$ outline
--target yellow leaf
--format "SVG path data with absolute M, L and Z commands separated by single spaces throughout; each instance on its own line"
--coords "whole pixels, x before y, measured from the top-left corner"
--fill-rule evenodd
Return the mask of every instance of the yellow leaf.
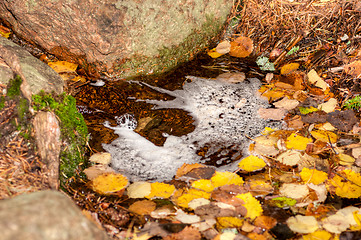
M 49 62 L 48 64 L 52 69 L 58 73 L 64 73 L 75 72 L 78 66 L 77 64 L 72 63 L 64 61 L 57 61 L 55 62 Z
M 247 213 L 245 217 L 251 218 L 252 220 L 261 215 L 263 211 L 262 207 L 258 200 L 251 195 L 252 194 L 248 192 L 248 193 L 243 194 L 239 194 L 235 197 L 242 199 L 245 203 L 243 206 L 247 209 Z
M 324 230 L 318 230 L 314 232 L 306 235 L 301 236 L 303 237 L 303 240 L 329 240 L 332 236 L 333 235 L 328 232 Z
M 356 160 L 352 157 L 346 154 L 340 153 L 339 155 L 338 153 L 339 163 L 339 164 L 344 165 L 346 165 L 351 166 L 355 161 Z
M 286 142 L 286 146 L 288 149 L 305 150 L 308 143 L 311 143 L 312 141 L 311 139 L 298 135 L 297 135 L 294 133 L 287 138 Z
M 289 228 L 293 231 L 299 233 L 304 233 L 302 234 L 308 233 L 312 233 L 319 229 L 319 225 L 318 222 L 314 216 L 309 216 L 295 215 L 297 216 L 288 218 L 286 222 Z
M 281 71 L 280 71 L 282 75 L 286 75 L 298 69 L 298 68 L 300 64 L 296 63 L 291 63 L 287 64 L 283 66 L 282 65 Z
M 156 203 L 152 202 L 154 201 L 146 200 L 141 200 L 143 201 L 139 201 L 135 202 L 129 206 L 129 211 L 130 211 L 134 213 L 141 215 L 150 215 L 152 211 L 154 211 L 156 208 Z
M 101 194 L 108 194 L 115 193 L 122 190 L 127 186 L 128 182 L 127 178 L 124 176 L 120 174 L 115 174 L 112 173 L 108 174 L 103 174 L 95 178 L 92 182 L 92 184 L 93 190 Z
M 263 168 L 267 165 L 266 164 L 263 159 L 260 158 L 252 155 L 243 159 L 239 162 L 238 167 L 246 171 L 250 172 L 262 169 Z
M 212 184 L 211 180 L 205 179 L 202 179 L 195 181 L 192 183 L 192 187 L 198 189 L 208 192 L 212 192 L 214 188 L 213 184 Z
M 332 144 L 337 142 L 337 140 L 338 136 L 334 133 L 329 131 L 319 130 L 313 130 L 312 132 L 311 130 L 311 135 L 317 140 L 324 142 L 331 142 Z
M 231 46 L 229 54 L 234 57 L 236 57 L 243 58 L 248 56 L 252 53 L 253 49 L 253 40 L 248 37 L 243 37 L 241 36 L 231 42 Z
M 301 172 L 300 173 L 301 179 L 302 177 L 303 182 L 308 183 L 312 183 L 316 185 L 323 183 L 328 178 L 328 174 L 326 173 L 315 169 L 303 168 Z
M 341 197 L 346 198 L 357 198 L 361 197 L 361 176 L 360 174 L 348 169 L 347 169 L 340 172 L 338 173 L 342 176 L 336 175 L 329 181 L 330 187 L 333 186 L 335 189 L 335 194 Z
M 217 227 L 218 229 L 231 228 L 238 228 L 242 227 L 244 220 L 236 217 L 218 217 L 217 220 Z
M 213 176 L 211 179 L 211 181 L 213 184 L 215 188 L 225 185 L 229 185 L 233 184 L 242 186 L 244 182 L 242 178 L 236 174 L 231 172 L 219 172 L 217 171 Z
M 223 55 L 223 54 L 217 52 L 215 47 L 214 49 L 213 47 L 213 49 L 207 51 L 207 53 L 209 56 L 213 58 L 217 58 Z
M 77 76 L 72 79 L 71 80 L 75 82 L 79 81 L 83 83 L 87 82 L 85 81 L 87 80 L 83 77 L 81 76 Z
M 145 197 L 150 199 L 155 198 L 168 198 L 173 194 L 175 190 L 175 186 L 174 185 L 166 184 L 167 183 L 153 182 L 155 183 L 151 183 L 151 193 Z
M 177 205 L 184 208 L 188 208 L 188 203 L 193 200 L 199 198 L 209 199 L 211 194 L 200 190 L 192 189 L 187 190 L 189 191 L 182 192 L 182 190 L 179 190 L 174 194 L 175 196 L 180 195 L 175 199 L 174 200 Z

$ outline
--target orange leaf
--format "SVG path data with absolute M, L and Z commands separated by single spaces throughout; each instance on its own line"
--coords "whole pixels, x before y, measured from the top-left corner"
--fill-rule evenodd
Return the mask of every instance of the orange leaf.
M 248 56 L 252 53 L 253 49 L 253 40 L 248 37 L 239 37 L 232 42 L 231 43 L 231 48 L 229 54 L 234 57 L 244 58 Z

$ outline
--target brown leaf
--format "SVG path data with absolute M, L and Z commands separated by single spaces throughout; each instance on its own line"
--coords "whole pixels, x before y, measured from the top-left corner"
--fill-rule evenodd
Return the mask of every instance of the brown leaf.
M 327 118 L 327 113 L 326 113 L 323 111 L 317 111 L 308 114 L 304 116 L 301 116 L 303 122 L 306 123 L 324 123 L 326 122 L 328 117 Z
M 357 119 L 353 110 L 339 111 L 337 110 L 333 112 L 327 114 L 327 121 L 333 125 L 333 126 L 342 131 L 347 132 L 351 130 L 356 123 L 358 123 L 358 119 Z
M 278 120 L 282 120 L 284 117 L 286 113 L 286 110 L 282 109 L 268 108 L 270 109 L 261 108 L 258 110 L 258 114 L 259 114 L 261 118 L 266 119 Z
M 183 229 L 183 230 L 179 232 L 168 236 L 162 239 L 167 240 L 181 240 L 185 239 L 190 240 L 199 240 L 201 239 L 201 235 L 199 231 L 195 228 L 191 226 L 188 226 Z
M 295 71 L 291 73 L 290 73 L 285 76 L 279 76 L 278 80 L 275 84 L 276 87 L 284 88 L 285 89 L 302 90 L 305 88 L 304 83 L 305 74 L 299 71 Z
M 345 68 L 344 68 L 346 73 L 353 76 L 353 77 L 357 77 L 360 76 L 361 72 L 361 61 L 359 60 L 357 61 L 355 61 L 345 66 Z
M 152 201 L 148 200 L 141 200 L 143 201 L 138 201 L 133 203 L 133 204 L 129 206 L 129 211 L 130 211 L 137 214 L 142 215 L 150 215 L 152 211 L 154 211 L 156 207 L 156 203 Z
M 253 49 L 253 40 L 248 37 L 239 37 L 232 42 L 231 43 L 231 48 L 229 54 L 234 57 L 244 58 L 248 56 L 252 53 Z

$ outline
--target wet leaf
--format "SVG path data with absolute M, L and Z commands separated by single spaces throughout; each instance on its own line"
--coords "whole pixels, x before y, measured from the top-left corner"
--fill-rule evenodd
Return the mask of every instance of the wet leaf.
M 117 174 L 111 173 L 109 174 L 103 174 L 99 176 L 92 181 L 92 186 L 93 190 L 101 194 L 111 194 L 116 193 L 124 189 L 128 184 L 128 179 L 124 176 L 120 174 Z
M 151 193 L 151 183 L 147 182 L 134 182 L 136 183 L 132 183 L 127 189 L 127 194 L 129 198 L 143 198 Z
M 353 76 L 354 77 L 359 77 L 361 73 L 361 61 L 357 60 L 358 61 L 355 61 L 345 66 L 345 68 L 344 68 L 346 73 Z
M 309 190 L 307 186 L 307 185 L 302 184 L 290 183 L 284 183 L 279 190 L 280 191 L 280 195 L 283 196 L 290 198 L 292 198 L 297 200 L 301 199 L 305 197 L 309 194 Z
M 351 130 L 355 124 L 359 122 L 355 115 L 354 111 L 353 110 L 339 111 L 337 110 L 333 112 L 327 114 L 327 121 L 333 125 L 333 126 L 342 131 L 347 132 Z
M 186 224 L 191 224 L 195 223 L 200 222 L 200 217 L 196 215 L 190 214 L 185 213 L 183 210 L 179 209 L 178 209 L 176 213 L 175 218 L 179 221 Z
M 302 236 L 303 240 L 329 240 L 332 236 L 333 235 L 328 232 L 324 230 L 318 230 L 314 232 L 309 234 L 305 235 Z
M 245 203 L 242 205 L 247 209 L 247 213 L 245 217 L 251 218 L 252 220 L 261 215 L 263 211 L 262 206 L 258 200 L 251 195 L 251 193 L 246 193 L 244 194 L 238 194 L 236 197 L 244 201 Z
M 215 79 L 218 81 L 220 81 L 228 83 L 236 83 L 243 82 L 246 78 L 246 77 L 245 73 L 241 72 L 229 72 L 221 74 Z
M 267 216 L 260 216 L 256 218 L 254 222 L 255 225 L 264 229 L 270 230 L 272 228 L 277 224 L 277 220 L 275 218 Z
M 164 238 L 162 239 L 167 240 L 180 240 L 184 239 L 191 240 L 201 240 L 201 236 L 202 237 L 199 231 L 195 228 L 191 226 L 187 226 L 181 231 L 177 233 L 175 233 L 171 235 Z
M 266 164 L 263 159 L 260 158 L 252 155 L 243 159 L 239 162 L 238 167 L 246 171 L 251 172 L 259 170 L 265 167 L 266 165 Z
M 303 151 L 306 150 L 307 145 L 312 142 L 312 139 L 301 136 L 294 133 L 293 133 L 287 138 L 286 142 L 286 146 L 288 149 L 303 150 Z
M 195 181 L 192 183 L 192 187 L 197 189 L 202 190 L 206 192 L 212 192 L 214 189 L 215 188 L 212 182 L 210 181 L 212 180 L 205 179 L 202 179 Z
M 330 98 L 327 102 L 323 103 L 318 106 L 318 109 L 323 111 L 327 113 L 332 112 L 334 111 L 337 105 L 337 100 L 334 98 Z
M 286 197 L 276 197 L 271 200 L 274 205 L 280 208 L 289 207 L 293 206 L 298 202 L 295 199 Z
M 264 119 L 278 120 L 282 120 L 286 114 L 286 110 L 282 109 L 268 108 L 260 108 L 258 111 L 259 116 Z
M 0 25 L 0 36 L 4 37 L 5 38 L 9 38 L 11 33 L 11 30 L 10 29 L 5 27 L 5 26 Z
M 280 154 L 281 155 L 277 156 L 276 160 L 286 165 L 293 166 L 297 164 L 300 161 L 301 157 L 301 153 L 295 150 L 289 150 L 285 152 Z
M 339 155 L 338 153 L 339 164 L 344 165 L 351 166 L 355 161 L 355 159 L 349 155 L 341 153 Z
M 286 221 L 289 228 L 293 231 L 299 233 L 304 233 L 302 234 L 308 233 L 312 233 L 319 229 L 319 225 L 315 217 L 313 216 L 308 216 L 296 215 L 295 217 L 291 217 Z
M 311 107 L 306 108 L 304 107 L 299 107 L 299 110 L 301 114 L 306 115 L 306 114 L 318 111 L 320 110 L 316 108 L 311 106 Z
M 153 182 L 155 183 L 151 183 L 151 193 L 145 197 L 150 199 L 157 198 L 168 198 L 173 194 L 175 190 L 175 186 L 174 185 L 166 184 L 167 183 Z
M 179 190 L 174 194 L 175 199 L 173 199 L 176 204 L 181 207 L 188 208 L 188 203 L 193 200 L 199 198 L 209 199 L 211 194 L 200 190 L 194 189 L 190 189 L 185 191 Z
M 315 169 L 303 168 L 301 172 L 300 173 L 301 178 L 304 183 L 312 183 L 316 185 L 320 184 L 327 180 L 328 176 L 328 174 L 326 173 Z
M 49 62 L 48 64 L 52 69 L 58 73 L 75 73 L 78 66 L 77 64 L 72 63 L 64 61 L 59 61 L 55 62 Z
M 243 36 L 239 37 L 230 43 L 231 45 L 229 54 L 234 57 L 244 58 L 249 56 L 252 53 L 253 49 L 253 40 L 248 37 L 241 37 Z
M 282 67 L 280 71 L 282 75 L 286 75 L 298 69 L 300 65 L 301 64 L 295 63 L 288 63 L 290 64 L 286 64 L 283 66 Z
M 154 201 L 146 200 L 141 200 L 143 201 L 139 201 L 135 202 L 129 206 L 129 210 L 134 213 L 136 214 L 143 215 L 150 215 L 152 211 L 154 211 L 156 208 L 156 203 L 152 202 Z
M 288 97 L 284 97 L 283 99 L 273 103 L 273 104 L 276 108 L 280 108 L 288 110 L 288 111 L 293 109 L 297 107 L 299 104 L 299 102 L 298 101 L 293 99 L 289 99 Z

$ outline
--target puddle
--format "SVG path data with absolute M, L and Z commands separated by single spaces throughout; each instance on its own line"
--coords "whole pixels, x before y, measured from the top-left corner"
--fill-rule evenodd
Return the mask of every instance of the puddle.
M 183 76 L 169 82 L 159 79 L 154 81 L 160 87 L 156 87 L 140 81 L 126 81 L 108 82 L 103 86 L 84 85 L 76 95 L 79 112 L 83 114 L 92 137 L 90 144 L 95 151 L 109 151 L 112 155 L 112 167 L 127 175 L 132 181 L 147 180 L 161 181 L 170 180 L 180 166 L 184 163 L 194 163 L 198 162 L 230 170 L 237 167 L 231 164 L 240 159 L 247 151 L 249 139 L 260 133 L 266 127 L 278 126 L 280 124 L 258 118 L 257 110 L 261 107 L 269 107 L 268 102 L 257 97 L 257 91 L 261 83 L 256 79 L 248 79 L 242 83 L 232 84 L 226 83 L 209 78 L 189 76 L 187 82 Z M 131 122 L 139 125 L 135 131 L 128 129 L 125 123 L 131 118 L 135 118 Z M 219 75 L 209 70 L 210 75 Z M 107 120 L 108 126 L 103 125 Z M 118 126 L 121 121 L 123 126 Z M 168 84 L 159 84 L 163 82 Z

